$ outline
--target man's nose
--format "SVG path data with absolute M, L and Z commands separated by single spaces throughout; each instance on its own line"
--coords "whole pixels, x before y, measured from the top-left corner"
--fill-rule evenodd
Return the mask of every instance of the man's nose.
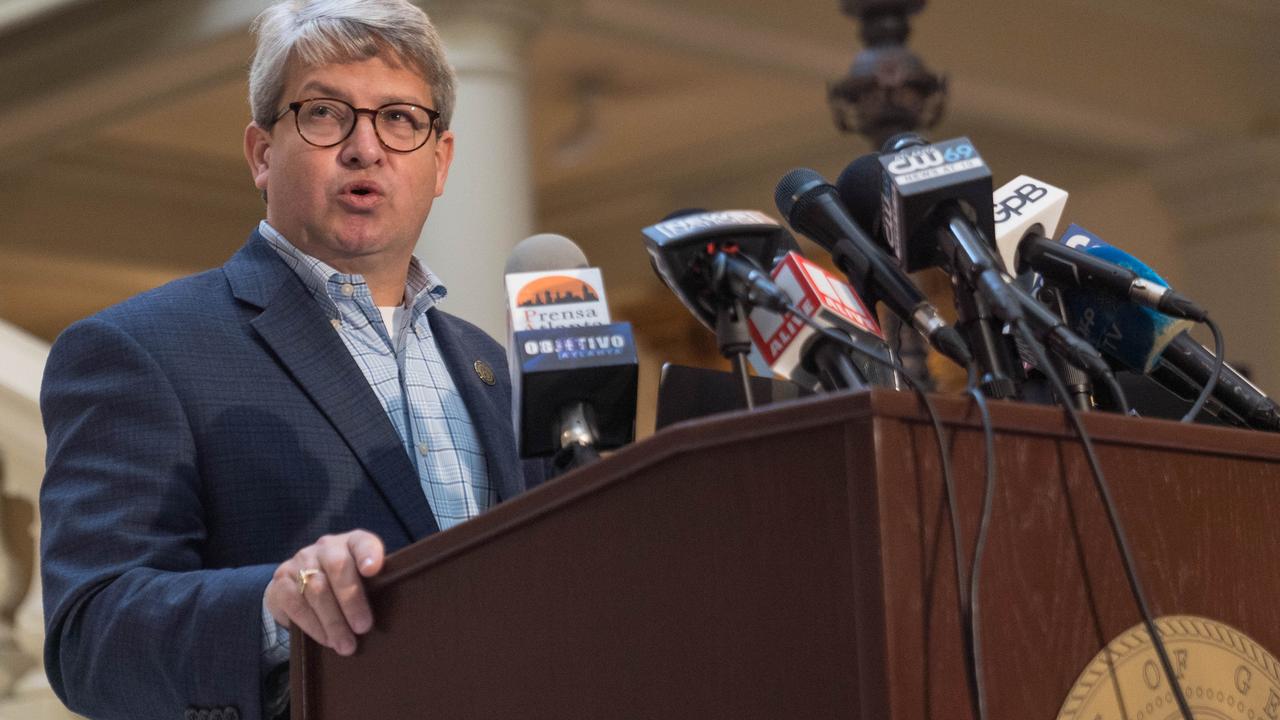
M 355 118 L 355 124 L 350 135 L 343 144 L 341 153 L 344 164 L 362 167 L 381 162 L 385 155 L 385 151 L 378 137 L 374 124 L 374 118 L 361 113 Z

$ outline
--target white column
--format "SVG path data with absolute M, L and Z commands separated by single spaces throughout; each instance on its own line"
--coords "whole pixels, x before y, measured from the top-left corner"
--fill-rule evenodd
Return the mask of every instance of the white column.
M 430 0 L 421 2 L 442 35 L 449 58 L 458 74 L 456 111 L 450 128 L 456 133 L 455 157 L 444 195 L 436 201 L 415 252 L 442 278 L 450 293 L 442 308 L 475 323 L 502 343 L 506 332 L 505 308 L 502 272 L 509 252 L 516 243 L 533 233 L 534 212 L 527 83 L 527 46 L 546 10 L 542 3 L 525 0 Z

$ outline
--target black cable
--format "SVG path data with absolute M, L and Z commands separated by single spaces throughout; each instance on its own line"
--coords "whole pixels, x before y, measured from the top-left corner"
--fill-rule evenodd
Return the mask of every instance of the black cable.
M 993 504 L 997 473 L 994 443 L 994 429 L 986 400 L 978 384 L 978 370 L 976 365 L 970 365 L 967 391 L 974 399 L 979 411 L 984 435 L 985 455 L 985 482 L 981 511 L 969 576 L 968 620 L 969 650 L 971 669 L 971 691 L 976 707 L 976 720 L 981 720 L 987 715 L 986 696 L 982 670 L 982 657 L 980 599 L 980 586 L 981 570 Z
M 901 363 L 893 362 L 866 352 L 848 337 L 842 333 L 821 325 L 814 319 L 793 305 L 787 311 L 826 337 L 851 349 L 878 364 L 893 370 L 903 377 L 923 404 L 933 426 L 937 443 L 952 529 L 952 539 L 959 610 L 963 627 L 967 627 L 970 618 L 969 609 L 969 590 L 964 573 L 960 517 L 957 504 L 957 496 L 947 451 L 944 428 L 922 385 L 911 375 Z M 982 720 L 984 706 L 979 699 L 982 689 L 981 678 L 975 666 L 973 654 L 966 651 L 965 658 L 966 670 L 971 690 L 971 700 L 974 704 L 975 720 Z M 970 377 L 975 377 L 976 367 L 972 367 Z M 989 455 L 989 464 L 993 458 Z
M 1102 376 L 1114 400 L 1122 414 L 1127 416 L 1131 414 L 1131 409 L 1126 396 L 1121 386 L 1113 373 L 1108 373 Z M 1062 403 L 1067 403 L 1069 399 L 1063 398 Z
M 1043 348 L 1035 339 L 1023 321 L 1016 321 L 1013 325 L 1014 330 L 1022 336 L 1053 385 L 1082 443 L 1092 472 L 1096 487 L 1104 506 L 1113 537 L 1121 558 L 1123 568 L 1133 596 L 1148 632 L 1181 714 L 1185 720 L 1194 719 L 1168 655 L 1166 648 L 1152 617 L 1142 586 L 1134 568 L 1134 563 L 1125 532 L 1089 436 L 1078 414 L 1068 400 L 1069 396 L 1061 378 L 1051 366 Z
M 1181 421 L 1185 423 L 1193 422 L 1200 413 L 1216 386 L 1219 377 L 1222 371 L 1224 362 L 1225 344 L 1224 339 L 1219 327 L 1211 318 L 1205 317 L 1203 323 L 1209 327 L 1214 337 L 1215 348 L 1214 352 L 1215 358 L 1214 367 L 1207 382 L 1193 405 Z

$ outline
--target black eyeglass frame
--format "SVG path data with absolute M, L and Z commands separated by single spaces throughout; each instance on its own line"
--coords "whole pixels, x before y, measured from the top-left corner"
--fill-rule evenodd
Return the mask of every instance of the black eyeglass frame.
M 288 112 L 293 112 L 295 121 L 295 130 L 303 140 L 314 147 L 327 148 L 336 146 L 346 141 L 354 131 L 361 115 L 366 113 L 370 116 L 375 135 L 383 147 L 389 151 L 404 154 L 413 152 L 426 145 L 437 131 L 440 113 L 433 109 L 411 103 L 391 103 L 375 108 L 358 108 L 344 100 L 328 97 L 314 97 L 292 102 L 272 121 L 277 124 Z M 344 136 L 335 142 L 327 144 L 319 144 L 307 138 L 300 127 L 299 110 L 304 104 L 320 100 L 336 102 L 349 107 L 353 112 L 353 119 L 350 127 Z M 382 138 L 378 128 L 377 118 L 382 111 L 396 106 L 406 106 L 419 108 L 427 113 L 430 119 L 429 130 L 421 143 L 413 148 L 405 150 L 392 147 Z

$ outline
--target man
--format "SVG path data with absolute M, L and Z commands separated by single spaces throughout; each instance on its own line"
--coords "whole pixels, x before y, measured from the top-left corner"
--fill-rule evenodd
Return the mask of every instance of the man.
M 426 14 L 405 0 L 282 1 L 255 22 L 258 44 L 249 78 L 253 118 L 244 135 L 245 154 L 256 186 L 266 199 L 266 219 L 224 267 L 150 291 L 71 326 L 53 345 L 41 399 L 50 446 L 41 498 L 47 673 L 56 692 L 72 709 L 94 718 L 271 717 L 284 710 L 288 628 L 293 626 L 342 655 L 374 624 L 361 582 L 380 571 L 386 553 L 472 516 L 542 480 L 541 467 L 522 467 L 516 452 L 503 350 L 478 329 L 437 309 L 445 288 L 412 254 L 434 198 L 442 194 L 453 154 L 453 74 Z

